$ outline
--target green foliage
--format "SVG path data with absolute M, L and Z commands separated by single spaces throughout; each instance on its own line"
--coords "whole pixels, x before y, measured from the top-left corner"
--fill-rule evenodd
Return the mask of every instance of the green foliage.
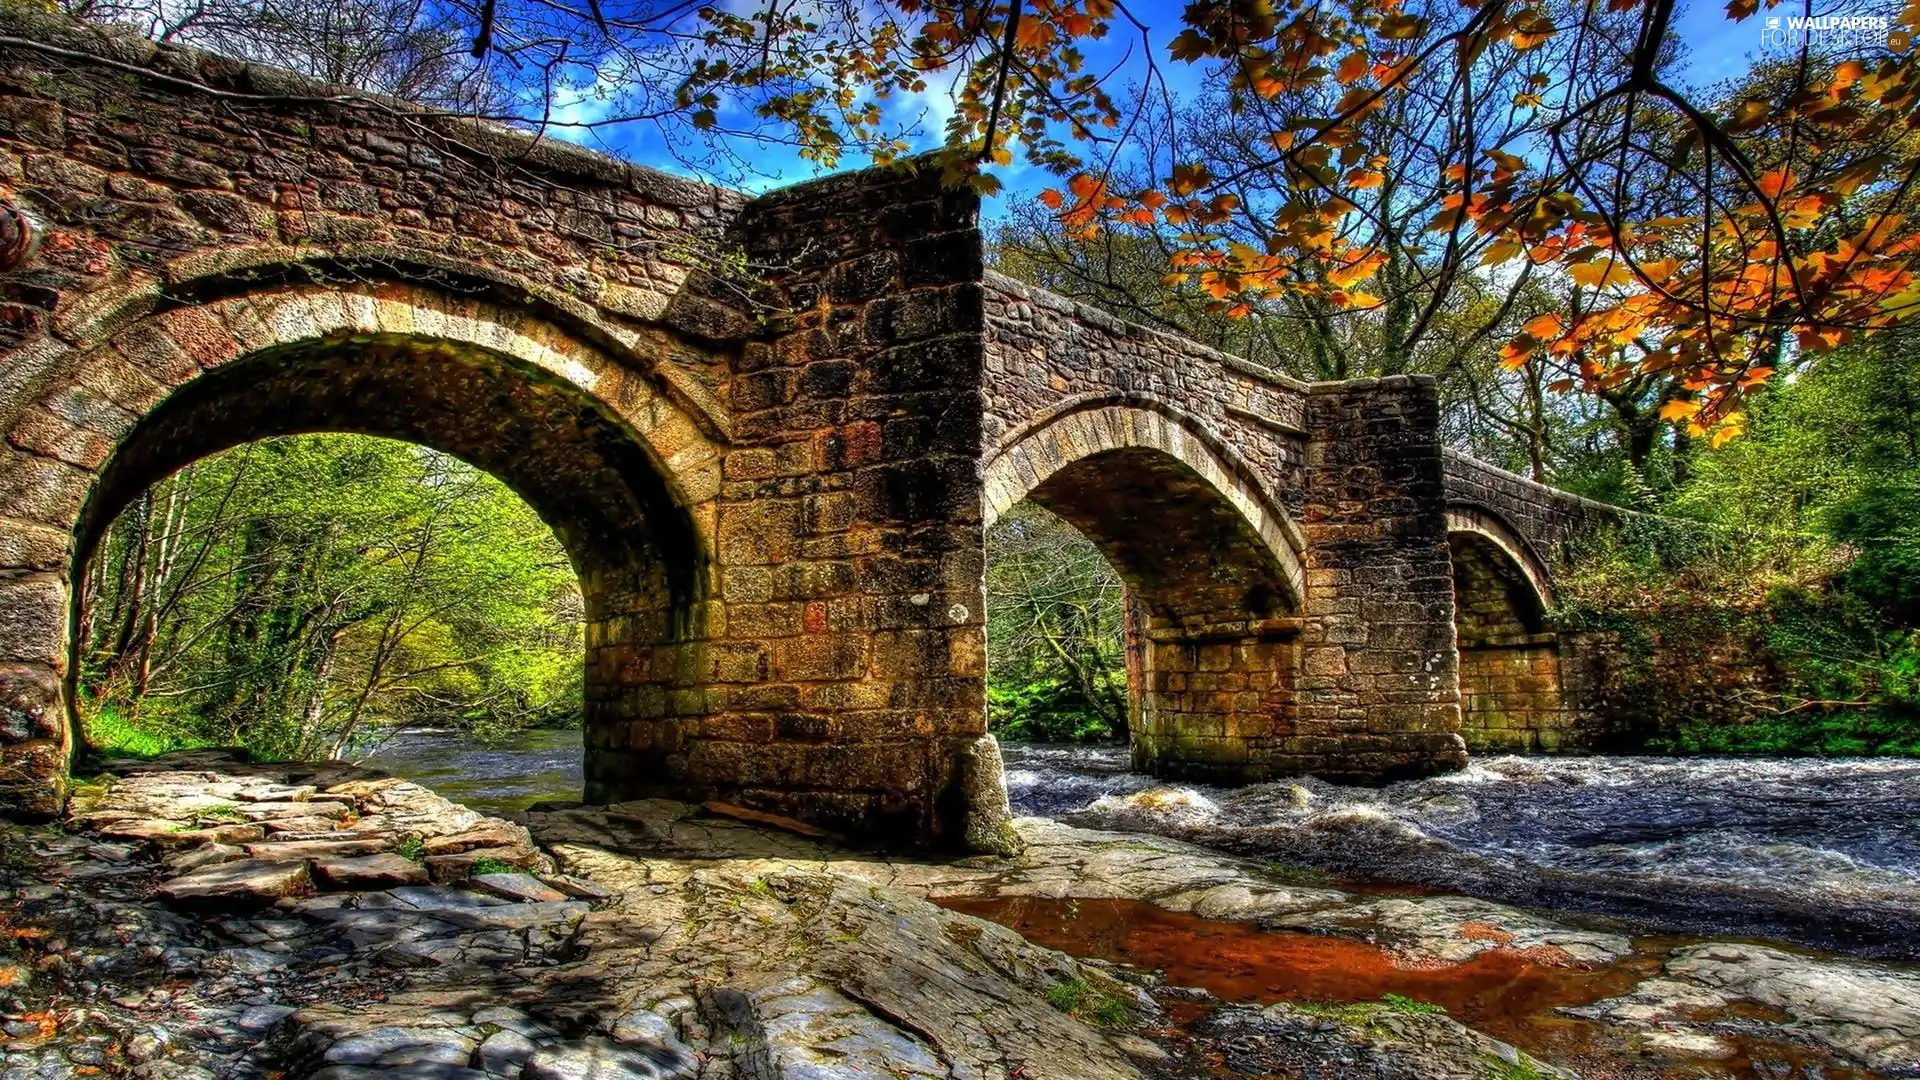
M 481 876 L 513 873 L 517 872 L 520 868 L 504 860 L 493 857 L 484 857 L 474 861 L 470 866 L 470 876 Z
M 1100 989 L 1085 979 L 1070 979 L 1050 987 L 1044 995 L 1048 1004 L 1058 1010 L 1097 1027 L 1110 1028 L 1125 1025 L 1131 1018 L 1131 1013 L 1123 1000 Z
M 400 724 L 459 725 L 484 737 L 506 736 L 531 725 L 577 724 L 582 706 L 581 607 L 577 579 L 551 531 L 501 482 L 455 459 L 405 443 L 361 436 L 317 435 L 265 440 L 208 458 L 151 488 L 113 523 L 95 554 L 86 579 L 81 686 L 89 738 L 98 746 L 141 754 L 198 745 L 241 745 L 266 758 L 315 758 L 347 754 L 374 728 Z
M 1022 741 L 1099 741 L 1124 739 L 1127 731 L 1127 686 L 1122 647 L 1122 584 L 1096 548 L 1068 524 L 1030 504 L 1020 504 L 1000 520 L 988 536 L 988 712 L 990 729 L 1004 738 Z
M 1109 715 L 1090 702 L 1077 684 L 1065 678 L 1053 677 L 1019 685 L 1010 685 L 1002 679 L 991 680 L 988 689 L 988 716 L 990 729 L 1003 738 L 1014 741 L 1051 742 L 1090 742 L 1111 741 L 1122 736 L 1125 729 L 1116 730 Z
M 1445 1015 L 1447 1011 L 1444 1006 L 1389 992 L 1382 995 L 1378 1002 L 1341 1002 L 1323 1001 L 1291 1003 L 1293 1008 L 1301 1012 L 1357 1027 L 1369 1027 L 1383 1011 L 1412 1015 Z
M 193 824 L 198 827 L 222 824 L 244 824 L 248 820 L 238 807 L 232 804 L 218 804 L 194 810 L 192 818 Z
M 1510 1061 L 1500 1058 L 1485 1058 L 1492 1071 L 1491 1075 L 1497 1080 L 1554 1080 L 1554 1074 L 1544 1071 L 1535 1060 L 1522 1054 L 1518 1061 Z
M 85 726 L 89 745 L 97 752 L 110 757 L 149 757 L 178 750 L 201 748 L 212 744 L 187 733 L 169 729 L 152 720 L 137 725 L 128 721 L 119 703 L 110 703 L 86 711 Z
M 425 851 L 424 842 L 419 836 L 409 836 L 395 848 L 395 852 L 402 857 L 417 863 L 425 863 Z
M 1771 754 L 1915 754 L 1920 747 L 1920 448 L 1920 335 L 1907 330 L 1875 346 L 1841 350 L 1757 402 L 1749 433 L 1718 450 L 1694 452 L 1686 479 L 1660 507 L 1670 518 L 1632 518 L 1618 532 L 1589 542 L 1561 589 L 1561 624 L 1615 631 L 1627 660 L 1625 693 L 1637 699 L 1647 748 L 1686 753 Z M 1757 685 L 1729 685 L 1715 666 L 1728 656 L 1750 671 L 1757 659 L 1772 673 Z

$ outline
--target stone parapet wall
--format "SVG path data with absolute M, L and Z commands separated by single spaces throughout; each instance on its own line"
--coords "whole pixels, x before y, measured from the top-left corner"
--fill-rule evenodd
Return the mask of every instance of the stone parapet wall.
M 1555 565 L 1564 559 L 1568 542 L 1595 529 L 1615 526 L 1629 511 L 1542 484 L 1449 448 L 1445 450 L 1446 499 L 1450 505 L 1489 510 L 1526 542 L 1541 561 Z
M 1231 450 L 1227 455 L 1260 481 L 1279 504 L 1296 516 L 1303 505 L 1308 385 L 1191 341 L 1124 321 L 1104 312 L 990 271 L 986 276 L 986 353 L 984 386 L 989 400 L 984 436 L 987 452 L 1015 444 L 1023 433 L 1065 412 L 1103 404 L 1127 405 L 1178 417 L 1194 434 Z

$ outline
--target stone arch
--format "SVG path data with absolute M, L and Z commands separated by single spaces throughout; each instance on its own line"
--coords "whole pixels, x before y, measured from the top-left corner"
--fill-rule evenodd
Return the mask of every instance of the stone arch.
M 1069 522 L 1100 549 L 1128 586 L 1128 668 L 1132 691 L 1131 734 L 1136 767 L 1156 774 L 1223 778 L 1240 776 L 1259 743 L 1286 732 L 1292 714 L 1298 662 L 1295 636 L 1305 593 L 1297 530 L 1247 470 L 1194 419 L 1171 408 L 1109 399 L 1059 409 L 1008 435 L 985 469 L 987 523 L 1026 498 Z
M 1547 626 L 1555 595 L 1546 568 L 1527 543 L 1497 515 L 1480 507 L 1457 505 L 1448 507 L 1448 543 L 1454 586 L 1463 737 L 1474 752 L 1529 752 L 1555 748 L 1569 718 L 1564 699 L 1558 637 Z
M 1535 605 L 1541 613 L 1555 606 L 1556 600 L 1553 584 L 1545 563 L 1530 544 L 1499 515 L 1482 507 L 1456 503 L 1447 507 L 1447 527 L 1449 536 L 1473 536 L 1503 556 L 1513 571 L 1521 577 L 1531 591 Z
M 410 285 L 368 283 L 344 288 L 286 286 L 223 297 L 134 319 L 102 344 L 72 357 L 14 417 L 0 469 L 0 559 L 10 566 L 0 584 L 0 617 L 15 631 L 0 682 L 7 712 L 28 717 L 38 736 L 7 756 L 64 763 L 71 750 L 72 598 L 69 585 L 108 522 L 146 486 L 201 457 L 259 438 L 316 431 L 353 431 L 431 445 L 501 477 L 553 527 L 580 575 L 588 620 L 588 741 L 625 745 L 636 723 L 675 724 L 672 690 L 697 668 L 711 590 L 711 542 L 722 447 L 645 377 L 547 322 L 515 310 Z M 589 755 L 588 793 L 603 798 L 636 790 L 636 777 L 594 773 Z M 650 732 L 648 745 L 671 744 Z
M 1222 508 L 1230 508 L 1261 545 L 1286 582 L 1292 604 L 1297 606 L 1304 594 L 1305 578 L 1298 555 L 1305 545 L 1299 529 L 1230 449 L 1204 434 L 1204 424 L 1170 406 L 1143 400 L 1092 399 L 1057 409 L 1006 436 L 987 464 L 985 475 L 986 521 L 990 527 L 1004 511 L 1032 494 L 1059 474 L 1090 458 L 1114 453 L 1141 462 L 1166 458 L 1209 488 Z M 1159 461 L 1152 472 L 1167 468 L 1167 461 Z

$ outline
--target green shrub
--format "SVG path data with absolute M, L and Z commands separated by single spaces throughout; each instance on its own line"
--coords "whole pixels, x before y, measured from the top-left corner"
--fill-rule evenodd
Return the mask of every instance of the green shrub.
M 990 730 L 1001 737 L 1013 741 L 1066 742 L 1092 742 L 1121 740 L 1127 736 L 1124 728 L 1118 728 L 1070 682 L 1057 679 L 1042 679 L 1017 686 L 990 682 L 988 689 L 988 714 Z

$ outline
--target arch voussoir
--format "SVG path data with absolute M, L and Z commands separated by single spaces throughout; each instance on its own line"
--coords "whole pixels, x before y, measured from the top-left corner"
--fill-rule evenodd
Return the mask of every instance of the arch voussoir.
M 1095 455 L 1122 450 L 1144 450 L 1163 455 L 1200 477 L 1218 497 L 1232 507 L 1283 572 L 1291 596 L 1296 604 L 1305 593 L 1305 575 L 1298 556 L 1304 543 L 1276 501 L 1221 457 L 1220 452 L 1193 429 L 1197 419 L 1185 423 L 1158 410 L 1118 403 L 1094 403 L 1084 408 L 1058 413 L 1039 425 L 1015 433 L 989 458 L 985 472 L 985 515 L 988 526 L 1064 469 Z

